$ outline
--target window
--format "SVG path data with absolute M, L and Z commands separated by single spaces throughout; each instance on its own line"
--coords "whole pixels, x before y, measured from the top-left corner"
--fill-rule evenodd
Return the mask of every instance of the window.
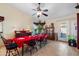
M 61 28 L 60 29 L 61 33 L 60 37 L 62 38 L 66 38 L 67 30 L 67 24 L 66 23 L 62 23 L 60 26 Z

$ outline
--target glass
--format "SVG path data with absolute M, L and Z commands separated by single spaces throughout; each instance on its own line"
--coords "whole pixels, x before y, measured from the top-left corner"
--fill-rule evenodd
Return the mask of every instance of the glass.
M 66 38 L 67 34 L 66 36 L 67 32 L 67 27 L 66 23 L 64 23 L 60 25 L 61 29 L 60 30 L 61 32 L 60 37 L 62 38 Z

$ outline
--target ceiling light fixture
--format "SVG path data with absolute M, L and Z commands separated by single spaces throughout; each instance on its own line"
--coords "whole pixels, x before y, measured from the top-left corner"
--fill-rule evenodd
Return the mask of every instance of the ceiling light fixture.
M 47 17 L 49 15 L 44 12 L 48 12 L 48 9 L 46 9 L 42 10 L 40 7 L 40 3 L 38 3 L 38 5 L 36 9 L 32 9 L 37 12 L 35 13 L 31 16 L 35 15 L 39 18 L 42 14 L 43 15 Z
M 37 14 L 38 15 L 42 15 L 42 11 L 38 11 Z

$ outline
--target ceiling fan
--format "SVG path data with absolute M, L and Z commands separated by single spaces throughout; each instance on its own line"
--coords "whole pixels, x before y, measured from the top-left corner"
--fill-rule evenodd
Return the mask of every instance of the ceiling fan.
M 38 3 L 38 7 L 36 9 L 32 9 L 37 12 L 35 13 L 31 16 L 37 15 L 38 19 L 41 15 L 47 16 L 45 17 L 49 16 L 44 12 L 48 12 L 48 9 L 46 9 L 42 10 L 40 7 L 40 3 Z

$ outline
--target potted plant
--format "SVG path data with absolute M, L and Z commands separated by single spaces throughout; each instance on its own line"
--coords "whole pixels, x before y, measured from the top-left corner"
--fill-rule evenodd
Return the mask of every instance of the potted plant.
M 76 47 L 76 41 L 74 36 L 72 35 L 68 35 L 68 42 L 69 46 L 71 46 Z
M 37 31 L 38 29 L 38 34 L 40 34 L 42 32 L 43 28 L 43 26 L 39 25 L 38 26 Z

